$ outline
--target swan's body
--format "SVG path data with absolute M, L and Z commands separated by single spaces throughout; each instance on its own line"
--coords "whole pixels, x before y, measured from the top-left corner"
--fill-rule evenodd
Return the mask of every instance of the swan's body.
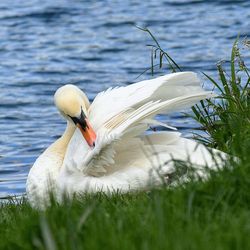
M 53 191 L 58 196 L 65 194 L 71 197 L 75 194 L 100 191 L 107 192 L 117 191 L 124 192 L 135 190 L 145 189 L 152 185 L 162 184 L 175 169 L 172 159 L 184 161 L 188 161 L 196 167 L 198 175 L 204 175 L 204 166 L 212 168 L 222 164 L 223 154 L 215 150 L 212 151 L 221 155 L 216 159 L 212 156 L 207 148 L 191 140 L 182 138 L 178 132 L 160 132 L 144 133 L 152 125 L 159 125 L 168 126 L 154 120 L 155 115 L 162 113 L 167 113 L 191 106 L 203 99 L 211 97 L 211 93 L 203 90 L 200 86 L 200 82 L 195 73 L 189 72 L 184 72 L 163 76 L 152 80 L 144 81 L 124 87 L 110 89 L 97 95 L 91 106 L 83 91 L 72 85 L 67 85 L 60 88 L 55 95 L 55 103 L 61 113 L 67 120 L 67 127 L 62 137 L 49 147 L 36 161 L 29 174 L 27 182 L 27 194 L 32 205 L 40 205 L 47 202 L 49 193 Z

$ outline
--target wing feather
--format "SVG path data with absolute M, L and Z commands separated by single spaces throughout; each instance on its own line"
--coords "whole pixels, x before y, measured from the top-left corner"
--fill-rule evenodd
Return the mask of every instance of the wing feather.
M 123 111 L 127 110 L 131 108 L 137 108 L 151 101 L 156 101 L 160 100 L 163 101 L 170 100 L 174 98 L 204 91 L 200 85 L 200 81 L 196 73 L 190 72 L 180 72 L 162 76 L 154 79 L 142 81 L 126 86 L 111 88 L 103 92 L 99 93 L 93 101 L 89 109 L 89 120 L 95 130 L 99 129 L 104 123 L 116 115 L 120 114 Z
M 107 168 L 115 163 L 114 160 L 117 146 L 121 144 L 123 140 L 135 140 L 135 137 L 142 135 L 150 124 L 161 124 L 153 118 L 158 114 L 167 113 L 191 106 L 201 100 L 212 96 L 210 92 L 204 91 L 200 86 L 200 82 L 196 74 L 191 72 L 183 72 L 181 73 L 176 73 L 160 77 L 152 80 L 144 81 L 124 87 L 114 88 L 109 88 L 108 90 L 97 95 L 90 107 L 89 112 L 89 118 L 90 122 L 97 134 L 96 144 L 95 148 L 90 148 L 85 145 L 75 147 L 69 151 L 74 152 L 72 157 L 75 164 L 75 169 L 89 175 L 99 176 L 106 174 Z M 85 143 L 83 140 L 78 140 L 78 144 Z

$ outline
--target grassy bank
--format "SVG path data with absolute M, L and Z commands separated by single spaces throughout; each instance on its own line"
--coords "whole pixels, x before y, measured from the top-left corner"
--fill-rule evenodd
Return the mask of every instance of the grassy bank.
M 81 202 L 60 206 L 54 206 L 43 213 L 39 213 L 31 209 L 25 202 L 17 206 L 13 205 L 4 206 L 1 211 L 0 247 L 4 249 L 126 249 L 249 249 L 250 245 L 249 235 L 250 231 L 249 188 L 249 179 L 241 168 L 237 168 L 231 172 L 225 171 L 219 175 L 215 175 L 209 182 L 203 184 L 199 183 L 191 183 L 185 188 L 180 188 L 173 190 L 162 189 L 153 191 L 147 194 L 143 193 L 132 195 L 115 196 L 111 198 L 100 195 L 86 198 Z
M 147 193 L 107 196 L 101 194 L 85 197 L 80 201 L 76 201 L 59 206 L 55 204 L 46 211 L 40 212 L 31 209 L 25 200 L 21 201 L 17 204 L 12 203 L 1 205 L 0 228 L 0 249 L 7 249 L 131 249 L 214 249 L 250 249 L 250 197 L 249 193 L 250 185 L 250 116 L 249 73 L 240 54 L 236 43 L 233 47 L 229 64 L 229 71 L 225 72 L 222 65 L 218 65 L 218 79 L 208 78 L 218 91 L 219 96 L 215 101 L 209 100 L 193 108 L 194 118 L 200 122 L 204 130 L 210 135 L 209 139 L 197 138 L 207 144 L 238 156 L 242 161 L 233 164 L 233 168 L 229 167 L 212 174 L 208 182 L 192 182 L 174 189 L 164 188 L 153 190 Z M 157 49 L 159 53 L 160 66 L 164 65 L 164 58 L 173 66 L 172 70 L 180 70 L 168 55 L 164 56 L 165 51 Z

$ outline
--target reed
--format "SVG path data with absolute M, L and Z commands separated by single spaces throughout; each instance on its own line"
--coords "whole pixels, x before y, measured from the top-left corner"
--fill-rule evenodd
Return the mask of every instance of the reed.
M 213 85 L 215 90 L 218 94 L 217 98 L 199 102 L 201 103 L 192 108 L 194 114 L 193 118 L 202 125 L 203 130 L 207 133 L 207 137 L 197 136 L 197 138 L 206 144 L 213 147 L 218 148 L 224 151 L 241 157 L 248 154 L 245 151 L 250 148 L 250 80 L 250 74 L 249 70 L 245 64 L 238 45 L 240 41 L 237 39 L 233 45 L 229 62 L 225 63 L 218 63 L 217 68 L 219 79 L 217 80 L 212 78 L 205 73 L 203 73 L 206 77 Z

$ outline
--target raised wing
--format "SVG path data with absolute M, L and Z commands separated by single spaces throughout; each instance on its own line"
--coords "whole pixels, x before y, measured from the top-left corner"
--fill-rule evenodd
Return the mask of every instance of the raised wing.
M 143 105 L 151 101 L 156 101 L 160 100 L 163 101 L 170 100 L 177 97 L 189 95 L 191 94 L 204 92 L 200 85 L 200 81 L 196 74 L 192 72 L 181 72 L 166 75 L 153 79 L 143 81 L 126 86 L 122 87 L 109 88 L 109 89 L 105 91 L 98 94 L 92 103 L 89 109 L 89 114 L 88 118 L 94 129 L 97 130 L 106 122 L 113 117 L 129 109 L 133 109 Z
M 168 75 L 151 80 L 141 82 L 125 87 L 110 89 L 105 92 L 100 93 L 95 99 L 91 105 L 89 111 L 89 120 L 97 134 L 96 146 L 92 149 L 81 139 L 79 138 L 79 134 L 75 133 L 68 148 L 75 163 L 73 167 L 68 164 L 73 172 L 75 168 L 86 174 L 97 176 L 105 174 L 108 168 L 115 163 L 116 148 L 125 140 L 131 144 L 138 143 L 136 136 L 142 135 L 150 124 L 162 124 L 154 120 L 154 116 L 161 113 L 167 113 L 171 112 L 194 105 L 198 101 L 210 97 L 211 93 L 203 90 L 200 86 L 200 82 L 196 74 L 191 72 L 182 72 Z

